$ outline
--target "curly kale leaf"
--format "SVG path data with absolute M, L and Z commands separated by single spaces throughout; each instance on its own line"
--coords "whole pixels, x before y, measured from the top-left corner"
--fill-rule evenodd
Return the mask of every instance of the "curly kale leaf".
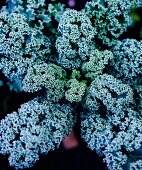
M 100 104 L 100 102 L 105 106 L 107 110 L 112 112 L 113 113 L 119 112 L 123 108 L 127 108 L 129 105 L 133 100 L 133 91 L 129 85 L 121 83 L 123 82 L 119 80 L 118 80 L 111 75 L 105 74 L 103 74 L 97 78 L 91 83 L 88 94 L 90 95 L 88 97 L 87 95 L 87 100 L 85 103 L 87 108 L 98 108 L 98 107 Z
M 72 10 L 68 10 L 66 11 L 65 11 L 59 23 L 58 30 L 60 32 L 61 36 L 58 37 L 56 43 L 57 53 L 58 51 L 59 55 L 57 59 L 57 63 L 61 65 L 63 67 L 69 69 L 76 69 L 80 67 L 81 66 L 81 62 L 85 60 L 91 55 L 92 51 L 96 48 L 94 43 L 92 40 L 94 37 L 96 33 L 94 28 L 92 26 L 91 22 L 87 16 L 83 13 L 80 11 Z
M 49 150 L 53 150 L 58 147 L 63 138 L 67 136 L 70 132 L 74 123 L 75 119 L 74 119 L 72 114 L 74 111 L 70 105 L 66 104 L 54 104 L 48 101 L 42 100 L 37 98 L 24 104 L 18 109 L 18 112 L 14 112 L 10 114 L 8 114 L 5 118 L 0 121 L 0 153 L 9 155 L 9 164 L 17 169 L 20 169 L 32 167 L 39 158 L 39 154 L 47 154 Z
M 85 62 L 83 63 L 81 68 L 83 72 L 85 75 L 86 79 L 94 80 L 96 78 L 100 75 L 103 74 L 103 71 L 106 65 L 108 65 L 109 61 L 111 61 L 113 59 L 113 55 L 111 51 L 105 50 L 106 51 L 101 51 L 95 50 L 93 55 L 90 57 L 88 62 Z
M 23 77 L 23 76 L 26 72 L 27 68 L 31 63 L 36 61 L 47 60 L 47 56 L 50 52 L 50 46 L 51 44 L 49 38 L 44 35 L 41 31 L 35 28 L 33 28 L 28 24 L 27 19 L 24 14 L 20 14 L 16 12 L 9 14 L 6 10 L 2 10 L 0 14 L 0 57 L 1 55 L 0 62 L 0 68 L 3 69 L 4 74 L 10 79 L 13 79 L 19 77 Z
M 50 64 L 43 63 L 39 64 L 35 64 L 32 66 L 28 68 L 27 73 L 24 78 L 22 82 L 23 86 L 22 87 L 23 91 L 28 92 L 32 92 L 32 93 L 43 89 L 44 90 L 46 91 L 46 95 L 48 100 L 52 100 L 57 101 L 63 97 L 64 95 L 66 80 L 66 74 L 65 70 L 58 66 L 54 64 Z
M 97 36 L 98 40 L 99 40 L 104 44 L 108 46 L 111 46 L 117 43 L 118 38 L 122 35 L 122 33 L 126 32 L 127 28 L 132 24 L 132 19 L 130 15 L 131 10 L 135 9 L 135 8 L 140 6 L 142 4 L 141 0 L 130 0 L 132 1 L 124 0 L 92 0 L 91 2 L 87 2 L 85 7 L 83 10 L 88 17 L 89 17 L 92 22 L 93 27 L 96 28 Z
M 128 169 L 133 169 L 138 170 L 141 166 L 141 162 L 142 152 L 139 151 L 142 150 L 142 144 L 141 146 L 142 140 L 142 118 L 140 114 L 128 108 L 122 112 L 126 113 L 125 114 L 123 118 L 120 118 L 120 117 L 116 115 L 118 120 L 118 122 L 117 126 L 113 123 L 114 119 L 105 119 L 100 116 L 97 112 L 86 113 L 82 113 L 82 117 L 81 128 L 82 137 L 87 143 L 89 147 L 93 150 L 96 149 L 97 153 L 104 156 L 104 160 L 107 164 L 108 169 L 113 170 L 121 170 Z M 121 110 L 120 112 L 119 116 L 121 114 Z
M 142 76 L 142 41 L 138 41 L 134 39 L 125 39 L 122 41 L 118 41 L 116 46 L 114 46 L 112 50 L 114 55 L 114 57 L 111 63 L 111 65 L 113 69 L 112 74 L 113 72 L 114 76 L 131 85 L 134 84 L 134 80 L 138 79 L 137 78 Z

